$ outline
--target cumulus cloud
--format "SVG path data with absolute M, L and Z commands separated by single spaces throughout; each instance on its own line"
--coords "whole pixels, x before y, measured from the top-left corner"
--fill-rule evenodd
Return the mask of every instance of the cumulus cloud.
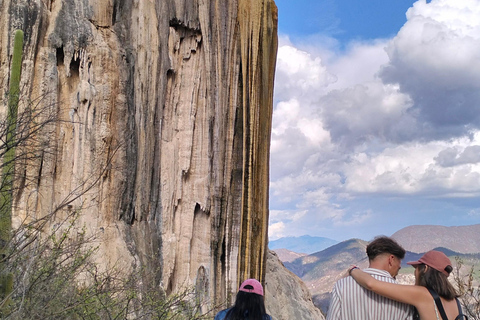
M 393 141 L 403 140 L 407 136 L 412 136 L 416 126 L 416 122 L 412 115 L 407 112 L 412 103 L 408 95 L 400 93 L 396 85 L 386 85 L 379 82 L 371 82 L 340 90 L 336 90 L 323 97 L 319 102 L 319 111 L 324 118 L 325 126 L 329 131 L 333 141 L 349 147 L 353 147 L 372 140 Z
M 450 147 L 446 149 L 441 151 L 435 159 L 438 164 L 443 167 L 451 167 L 466 164 L 476 164 L 480 162 L 480 145 L 472 145 L 474 146 L 469 146 L 462 150 L 457 147 Z
M 380 76 L 385 83 L 399 84 L 402 92 L 408 94 L 415 102 L 411 109 L 421 124 L 417 136 L 433 140 L 468 134 L 472 129 L 480 127 L 480 21 L 478 17 L 480 13 L 480 2 L 472 0 L 434 0 L 429 3 L 418 1 L 407 12 L 407 22 L 386 48 L 390 61 L 381 71 Z
M 330 228 L 342 227 L 351 229 L 371 223 L 382 215 L 377 210 L 394 210 L 382 207 L 375 210 L 370 208 L 380 196 L 408 199 L 440 199 L 447 202 L 451 199 L 466 198 L 472 199 L 480 195 L 480 21 L 480 0 L 419 0 L 407 12 L 407 22 L 391 40 L 379 39 L 366 42 L 353 42 L 342 52 L 336 51 L 332 42 L 297 46 L 284 39 L 278 52 L 271 152 L 271 236 L 307 234 L 327 234 Z M 458 209 L 458 216 L 477 216 L 480 204 L 470 203 L 474 208 Z M 363 198 L 361 209 L 348 205 Z
M 285 236 L 284 232 L 285 228 L 285 223 L 281 221 L 273 223 L 271 223 L 269 225 L 269 229 L 268 231 L 270 240 L 274 240 Z
M 337 80 L 335 76 L 327 71 L 320 57 L 312 57 L 309 53 L 300 50 L 290 45 L 284 45 L 279 47 L 277 57 L 275 96 L 277 100 L 285 100 L 294 97 L 303 97 L 306 99 L 305 93 L 313 94 L 318 97 L 329 84 L 333 83 Z
M 324 53 L 323 54 L 328 62 L 328 70 L 337 77 L 337 81 L 330 86 L 331 89 L 341 89 L 355 86 L 356 85 L 370 82 L 377 79 L 377 74 L 381 66 L 387 63 L 389 59 L 385 49 L 388 43 L 387 41 L 383 39 L 368 41 L 355 41 L 349 44 L 344 54 L 340 55 L 336 55 Z
M 454 167 L 451 153 L 454 148 L 448 147 L 446 142 L 432 142 L 424 144 L 417 143 L 400 145 L 384 149 L 381 153 L 375 154 L 360 153 L 355 155 L 345 167 L 345 172 L 347 177 L 345 186 L 347 191 L 359 194 L 366 193 L 401 195 L 422 195 L 438 197 L 447 196 L 477 196 L 480 192 L 479 168 L 475 166 L 464 166 Z M 455 150 L 454 158 L 457 164 L 465 164 L 472 159 L 467 156 L 461 157 Z M 444 163 L 448 162 L 449 166 L 437 166 L 441 158 Z M 457 140 L 454 145 L 461 145 L 462 141 Z M 471 150 L 471 146 L 464 149 Z

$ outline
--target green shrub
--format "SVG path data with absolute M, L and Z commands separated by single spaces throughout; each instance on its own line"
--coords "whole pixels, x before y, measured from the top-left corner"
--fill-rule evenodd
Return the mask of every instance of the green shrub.
M 43 234 L 39 229 L 31 227 L 20 232 L 15 247 L 20 249 L 12 253 L 2 266 L 8 267 L 2 271 L 14 274 L 15 283 L 9 307 L 2 315 L 2 319 L 87 319 L 92 320 L 115 319 L 153 319 L 158 320 L 207 319 L 208 312 L 202 312 L 202 306 L 198 303 L 194 289 L 187 288 L 169 296 L 152 282 L 141 281 L 155 270 L 143 270 L 129 275 L 114 267 L 104 270 L 93 259 L 97 248 L 93 244 L 95 239 L 86 237 L 85 229 L 78 231 L 74 219 L 70 219 L 48 235 Z M 32 237 L 38 239 L 33 242 L 29 241 Z

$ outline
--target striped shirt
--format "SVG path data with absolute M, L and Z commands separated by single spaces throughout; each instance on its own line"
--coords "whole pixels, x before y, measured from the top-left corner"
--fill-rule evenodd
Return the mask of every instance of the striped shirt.
M 403 303 L 397 302 L 379 295 L 362 287 L 350 276 L 337 281 L 333 288 L 327 318 L 327 320 L 408 320 L 412 319 L 413 313 L 413 308 L 409 305 Z M 394 283 L 396 283 L 395 279 L 386 271 L 372 268 L 368 268 L 363 270 L 379 280 Z

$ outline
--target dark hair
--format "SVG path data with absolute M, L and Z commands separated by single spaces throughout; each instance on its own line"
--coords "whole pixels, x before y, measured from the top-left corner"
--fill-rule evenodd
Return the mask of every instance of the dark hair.
M 442 273 L 431 267 L 429 267 L 425 272 L 426 266 L 425 264 L 421 264 L 415 267 L 419 269 L 419 285 L 432 289 L 437 292 L 439 296 L 443 297 L 444 299 L 451 300 L 459 296 L 453 286 L 448 280 L 446 275 Z
M 401 260 L 405 257 L 406 251 L 394 240 L 388 237 L 382 236 L 383 237 L 378 237 L 373 240 L 366 248 L 366 252 L 369 259 L 371 261 L 377 257 L 377 256 L 385 253 L 392 254 Z
M 230 309 L 226 315 L 225 319 L 232 320 L 242 320 L 246 319 L 251 320 L 264 320 L 266 313 L 264 301 L 264 297 L 258 294 L 239 291 L 236 296 L 235 305 Z

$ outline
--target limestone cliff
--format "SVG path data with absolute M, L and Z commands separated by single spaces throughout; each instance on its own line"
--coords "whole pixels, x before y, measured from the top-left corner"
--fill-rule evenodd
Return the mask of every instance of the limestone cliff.
M 274 320 L 288 320 L 292 319 L 313 320 L 323 320 L 325 318 L 321 311 L 314 305 L 310 292 L 300 278 L 285 268 L 275 252 L 269 250 L 267 261 L 266 284 L 265 288 L 266 302 L 266 306 L 268 313 L 272 316 Z
M 277 8 L 272 0 L 0 0 L 0 85 L 5 92 L 9 72 L 14 30 L 18 28 L 25 31 L 25 41 L 22 77 L 23 109 L 29 104 L 39 105 L 57 117 L 54 125 L 46 127 L 38 137 L 46 142 L 33 162 L 18 163 L 17 171 L 22 174 L 14 209 L 14 223 L 46 215 L 59 208 L 55 218 L 60 219 L 69 212 L 79 212 L 79 223 L 101 239 L 100 255 L 106 264 L 119 264 L 132 271 L 145 267 L 152 271 L 152 280 L 171 292 L 186 284 L 194 285 L 215 303 L 224 302 L 236 289 L 239 280 L 249 276 L 264 280 L 266 264 L 266 244 L 268 217 L 269 154 L 274 72 L 277 46 Z M 2 93 L 1 107 L 6 106 Z

